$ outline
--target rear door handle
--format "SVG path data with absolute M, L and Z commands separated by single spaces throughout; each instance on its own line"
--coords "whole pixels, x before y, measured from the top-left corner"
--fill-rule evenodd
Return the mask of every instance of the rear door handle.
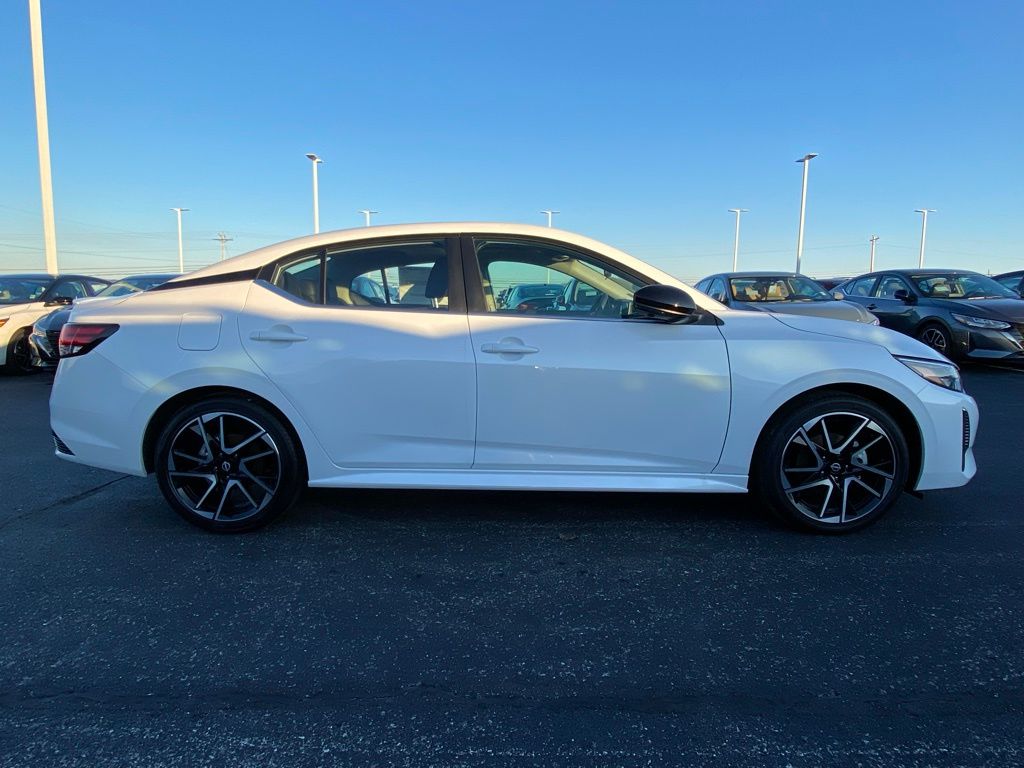
M 518 355 L 533 354 L 539 352 L 539 348 L 527 345 L 518 340 L 503 340 L 496 343 L 484 343 L 481 347 L 481 352 L 489 354 L 499 354 Z
M 294 332 L 287 328 L 279 326 L 276 326 L 266 330 L 258 330 L 250 333 L 250 339 L 254 341 L 279 342 L 284 342 L 289 343 L 307 341 L 308 337 Z
M 878 308 L 876 304 L 872 303 L 874 304 L 870 304 L 865 307 L 869 310 L 874 310 Z

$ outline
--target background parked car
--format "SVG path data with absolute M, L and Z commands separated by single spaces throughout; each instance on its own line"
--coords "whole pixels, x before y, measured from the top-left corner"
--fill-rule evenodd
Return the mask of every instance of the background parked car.
M 564 285 L 559 283 L 553 284 L 518 284 L 509 288 L 501 301 L 501 309 L 518 311 L 554 308 L 558 297 L 563 293 Z
M 825 317 L 874 324 L 878 324 L 877 319 L 868 311 L 855 303 L 838 300 L 817 282 L 805 276 L 794 273 L 774 272 L 739 272 L 713 275 L 700 280 L 695 287 L 712 298 L 734 309 L 753 310 Z
M 33 323 L 55 307 L 70 304 L 74 299 L 94 296 L 99 291 L 109 285 L 110 281 L 94 277 L 78 275 L 51 275 L 43 273 L 0 275 L 0 368 L 8 373 L 21 374 L 33 372 L 29 342 L 29 337 Z
M 840 289 L 849 299 L 864 306 L 878 317 L 882 325 L 917 338 L 950 358 L 996 359 L 1021 356 L 1024 351 L 1024 302 L 1018 294 L 991 278 L 976 272 L 957 270 L 893 270 L 868 274 L 845 283 Z
M 845 277 L 816 278 L 815 281 L 823 287 L 830 291 L 832 291 L 844 283 L 851 279 L 849 276 Z
M 68 305 L 63 305 L 37 320 L 28 339 L 32 366 L 41 369 L 54 369 L 59 361 L 58 348 L 59 333 L 70 316 L 72 307 Z M 153 274 L 130 276 L 109 285 L 96 294 L 96 298 L 126 296 L 146 290 L 178 276 L 174 274 Z
M 993 279 L 1005 287 L 1018 293 L 1024 295 L 1024 270 L 1020 270 L 996 275 Z

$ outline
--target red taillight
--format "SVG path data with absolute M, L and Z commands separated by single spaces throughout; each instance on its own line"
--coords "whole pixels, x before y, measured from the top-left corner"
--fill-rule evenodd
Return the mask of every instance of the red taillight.
M 59 339 L 59 357 L 63 358 L 81 355 L 90 351 L 119 329 L 119 324 L 89 324 L 67 323 L 62 328 Z

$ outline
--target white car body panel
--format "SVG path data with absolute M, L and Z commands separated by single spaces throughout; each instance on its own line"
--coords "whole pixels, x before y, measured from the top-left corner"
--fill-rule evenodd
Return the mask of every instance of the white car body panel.
M 13 305 L 0 305 L 0 318 L 8 318 L 7 322 L 0 327 L 0 366 L 6 365 L 7 359 L 8 347 L 15 333 L 23 329 L 30 329 L 37 320 L 53 311 L 56 306 L 48 306 L 43 302 L 33 302 Z
M 655 268 L 590 239 L 548 228 L 505 224 L 458 223 L 365 228 L 302 238 L 231 259 L 185 277 L 214 277 L 262 267 L 274 259 L 316 246 L 388 236 L 437 235 L 479 232 L 556 239 L 599 253 L 655 281 L 687 289 L 698 306 L 720 319 L 720 324 L 669 325 L 628 321 L 308 305 L 254 279 L 144 292 L 118 300 L 76 304 L 71 322 L 116 322 L 121 328 L 92 352 L 60 362 L 51 400 L 51 426 L 75 454 L 59 458 L 137 475 L 145 474 L 144 435 L 158 409 L 177 395 L 204 387 L 228 387 L 255 395 L 276 407 L 298 435 L 311 486 L 616 490 L 743 492 L 758 436 L 774 412 L 791 399 L 815 388 L 838 385 L 871 387 L 891 394 L 908 408 L 918 425 L 924 454 L 917 490 L 964 485 L 975 473 L 974 457 L 961 443 L 962 413 L 970 415 L 972 444 L 979 416 L 972 397 L 932 385 L 894 358 L 894 354 L 936 359 L 936 353 L 910 338 L 881 328 L 841 321 L 729 310 Z M 515 338 L 540 351 L 515 357 L 481 352 L 483 345 Z M 307 338 L 303 341 L 260 341 L 252 337 L 276 328 Z

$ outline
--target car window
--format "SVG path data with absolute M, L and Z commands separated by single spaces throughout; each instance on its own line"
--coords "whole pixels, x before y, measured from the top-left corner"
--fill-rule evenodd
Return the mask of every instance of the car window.
M 9 277 L 0 277 L 0 305 L 9 305 L 36 301 L 40 299 L 52 281 L 44 279 Z
M 309 303 L 320 303 L 321 263 L 321 256 L 308 254 L 282 264 L 277 267 L 271 282 L 278 287 L 298 298 Z
M 872 295 L 872 291 L 878 278 L 875 276 L 861 278 L 853 281 L 844 289 L 844 293 L 849 296 L 860 297 L 868 297 Z
M 885 275 L 880 280 L 874 295 L 879 298 L 896 299 L 895 293 L 899 290 L 909 291 L 907 284 L 899 277 L 893 275 Z
M 326 301 L 329 305 L 352 306 L 370 306 L 393 309 L 409 308 L 448 311 L 448 263 L 446 242 L 442 240 L 391 243 L 384 245 L 328 251 L 326 259 Z
M 59 283 L 54 287 L 51 299 L 61 298 L 72 299 L 83 298 L 90 295 L 88 291 L 83 284 L 77 281 L 66 280 Z
M 713 280 L 705 293 L 717 301 L 725 303 L 727 301 L 727 297 L 725 283 L 723 278 L 717 278 Z
M 594 258 L 557 245 L 530 241 L 511 241 L 476 239 L 475 245 L 488 312 L 535 315 L 544 314 L 590 318 L 619 318 L 630 311 L 634 291 L 648 284 Z
M 1016 275 L 1012 276 L 1008 276 L 996 279 L 999 283 L 1008 289 L 1015 291 L 1018 291 L 1021 287 L 1022 279 L 1022 275 Z
M 102 291 L 111 284 L 105 281 L 94 280 L 90 280 L 89 283 L 89 287 L 93 295 L 97 294 Z
M 1003 298 L 1018 298 L 1018 293 L 1002 285 L 998 282 L 982 274 L 965 272 L 965 273 L 916 274 L 912 277 L 922 294 L 931 298 L 968 299 Z

